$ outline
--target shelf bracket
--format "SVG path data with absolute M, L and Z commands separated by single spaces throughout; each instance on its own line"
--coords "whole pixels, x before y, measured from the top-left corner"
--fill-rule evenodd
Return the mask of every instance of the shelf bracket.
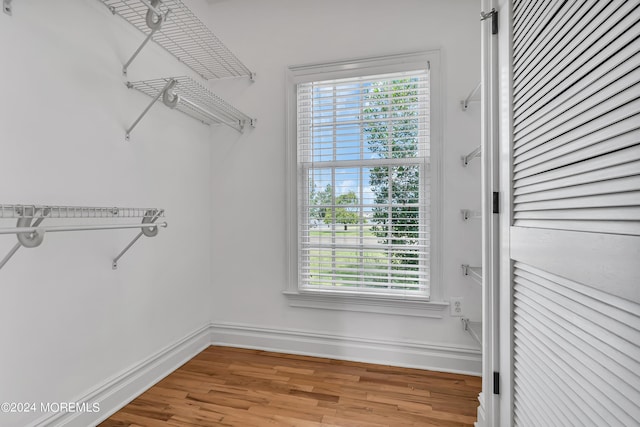
M 21 241 L 18 241 L 4 258 L 0 262 L 0 268 L 1 270 L 4 266 L 21 247 L 24 246 Z M 45 218 L 43 217 L 37 219 L 32 226 L 37 227 L 43 222 Z M 30 236 L 33 240 L 35 237 L 35 233 L 30 233 Z M 45 209 L 43 212 L 43 215 L 48 215 L 48 210 Z M 22 218 L 18 222 L 18 226 L 20 226 Z M 41 239 L 38 245 L 43 241 Z M 31 247 L 36 247 L 34 246 L 28 246 Z
M 156 7 L 160 0 L 152 0 L 150 5 L 146 0 L 142 0 L 143 3 L 149 7 L 146 16 L 146 24 L 152 30 L 150 32 L 142 43 L 133 54 L 127 62 L 123 65 L 122 72 L 126 77 L 128 68 L 141 51 L 152 38 L 157 31 L 162 27 L 163 22 L 165 22 L 170 12 L 170 9 L 163 15 Z
M 475 158 L 481 156 L 481 147 L 478 147 L 470 153 L 464 156 L 462 156 L 462 163 L 464 167 L 468 166 L 471 161 Z
M 478 83 L 478 84 L 472 92 L 468 95 L 466 99 L 460 101 L 462 111 L 467 111 L 470 102 L 475 100 L 474 96 L 475 96 L 480 89 L 481 87 L 481 83 Z
M 12 4 L 11 6 L 12 0 L 3 0 L 3 10 L 6 14 L 11 16 L 12 14 Z
M 118 266 L 118 262 L 121 257 L 138 241 L 138 239 L 144 235 L 148 237 L 155 237 L 158 233 L 158 227 L 147 227 L 142 229 L 135 238 L 113 259 L 112 264 L 112 269 L 116 270 Z M 162 210 L 150 211 L 146 213 L 150 216 L 145 216 L 142 221 L 143 224 L 150 223 L 155 223 L 159 219 L 163 212 Z
M 482 285 L 482 268 L 480 267 L 473 267 L 467 264 L 462 264 L 461 266 L 463 275 L 472 278 L 477 284 Z
M 470 219 L 477 218 L 481 218 L 481 212 L 471 210 L 467 209 L 463 209 L 460 211 L 462 216 L 463 221 L 467 221 Z
M 125 138 L 126 141 L 129 141 L 130 137 L 130 134 L 132 131 L 147 113 L 150 109 L 155 103 L 167 90 L 170 86 L 175 85 L 175 80 L 171 79 L 166 84 L 162 90 L 158 92 L 158 94 L 153 98 L 151 102 L 144 110 L 141 114 L 134 122 L 126 131 Z M 126 83 L 128 88 L 134 88 L 130 83 Z

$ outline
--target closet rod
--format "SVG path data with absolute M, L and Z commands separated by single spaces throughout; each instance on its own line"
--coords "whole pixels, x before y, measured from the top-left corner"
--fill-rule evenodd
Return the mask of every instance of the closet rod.
M 0 228 L 0 234 L 17 234 L 28 233 L 49 232 L 83 231 L 102 230 L 124 229 L 139 228 L 153 228 L 160 227 L 165 228 L 169 225 L 165 222 L 156 224 L 154 223 L 128 224 L 111 224 L 90 226 L 88 225 L 51 226 L 38 226 L 24 227 Z
M 176 95 L 178 104 L 181 102 L 198 111 L 199 113 L 210 117 L 214 120 L 218 122 L 234 129 L 242 133 L 244 129 L 245 121 L 243 120 L 239 120 L 236 122 L 229 122 L 223 118 L 201 107 L 195 103 L 184 97 Z M 165 102 L 163 103 L 173 109 L 175 105 L 173 106 Z
M 480 146 L 474 150 L 470 153 L 466 155 L 461 157 L 463 165 L 464 167 L 468 166 L 471 161 L 472 160 L 477 157 L 481 157 L 481 146 Z
M 461 107 L 463 111 L 467 110 L 471 101 L 474 100 L 473 98 L 481 88 L 481 83 L 478 83 L 478 84 L 471 92 L 467 97 L 467 98 L 461 101 Z

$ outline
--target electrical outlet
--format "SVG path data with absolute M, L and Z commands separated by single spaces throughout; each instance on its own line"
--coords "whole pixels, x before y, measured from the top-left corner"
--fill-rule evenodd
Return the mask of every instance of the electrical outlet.
M 450 315 L 459 317 L 463 316 L 463 297 L 451 297 L 450 300 Z

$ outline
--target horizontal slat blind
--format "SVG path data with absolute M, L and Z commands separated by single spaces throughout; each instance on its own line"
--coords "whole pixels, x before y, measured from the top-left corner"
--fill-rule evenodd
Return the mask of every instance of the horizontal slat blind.
M 514 415 L 517 426 L 564 426 L 631 426 L 640 424 L 640 305 L 635 303 L 548 273 L 517 261 L 514 266 Z
M 640 2 L 615 0 L 604 2 L 570 2 L 562 1 L 542 2 L 538 8 L 530 4 L 514 5 L 514 172 L 513 205 L 515 226 L 636 235 L 640 236 L 640 37 Z
M 429 84 L 428 69 L 418 71 L 304 83 L 297 85 L 298 144 L 299 282 L 302 289 L 311 289 L 421 296 L 429 296 L 429 192 Z

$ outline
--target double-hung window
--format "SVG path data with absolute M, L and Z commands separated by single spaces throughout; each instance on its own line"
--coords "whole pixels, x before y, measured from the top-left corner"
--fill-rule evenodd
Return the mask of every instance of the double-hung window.
M 343 63 L 330 66 L 335 71 L 327 73 L 322 67 L 291 69 L 297 77 L 295 86 L 296 230 L 296 275 L 298 291 L 305 292 L 358 294 L 371 296 L 428 298 L 430 294 L 431 214 L 431 130 L 430 61 L 422 54 L 391 58 L 347 66 Z

